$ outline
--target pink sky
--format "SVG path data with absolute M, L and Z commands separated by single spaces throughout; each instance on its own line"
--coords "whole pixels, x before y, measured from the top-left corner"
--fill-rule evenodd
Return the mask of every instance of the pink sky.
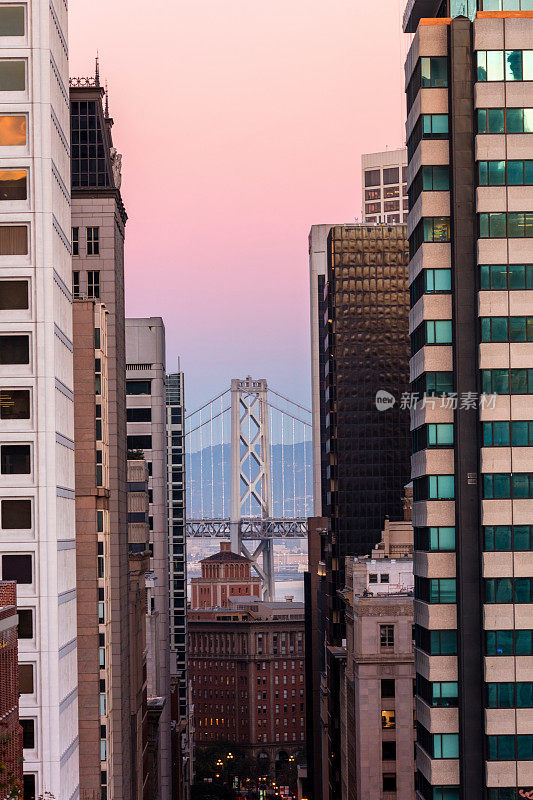
M 401 0 L 149 0 L 70 0 L 70 42 L 71 76 L 93 73 L 95 51 L 99 49 L 102 78 L 108 80 L 115 146 L 123 153 L 123 194 L 128 213 L 126 261 L 126 298 L 128 316 L 162 316 L 167 329 L 167 369 L 174 370 L 180 354 L 187 381 L 187 403 L 190 410 L 229 385 L 230 378 L 252 373 L 297 400 L 309 402 L 308 230 L 316 222 L 349 222 L 360 215 L 360 154 L 403 145 L 403 58 L 407 44 L 400 32 Z

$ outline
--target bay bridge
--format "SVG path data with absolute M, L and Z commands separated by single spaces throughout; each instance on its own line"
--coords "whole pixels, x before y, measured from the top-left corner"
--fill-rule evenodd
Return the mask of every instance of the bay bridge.
M 269 388 L 265 379 L 231 379 L 231 386 L 185 417 L 187 510 L 186 533 L 189 538 L 230 538 L 232 551 L 247 556 L 264 582 L 266 600 L 274 600 L 274 539 L 295 539 L 307 537 L 307 520 L 312 508 L 312 477 L 311 412 L 300 404 Z

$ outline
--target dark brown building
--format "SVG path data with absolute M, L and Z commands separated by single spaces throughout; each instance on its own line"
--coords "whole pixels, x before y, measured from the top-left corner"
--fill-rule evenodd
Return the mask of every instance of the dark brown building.
M 23 779 L 22 761 L 23 755 L 23 731 L 19 723 L 19 678 L 17 626 L 18 622 L 17 610 L 16 585 L 15 581 L 0 581 L 0 784 L 0 799 L 5 800 L 13 796 L 12 791 L 22 789 Z M 35 733 L 33 720 L 28 720 L 24 728 L 33 737 Z M 28 728 L 31 721 L 31 732 Z
M 189 610 L 188 619 L 189 641 L 189 674 L 191 683 L 196 747 L 217 742 L 230 742 L 248 752 L 250 756 L 259 760 L 266 774 L 274 775 L 277 765 L 304 748 L 305 739 L 305 683 L 304 608 L 302 603 L 284 602 L 264 602 L 248 597 L 230 599 L 225 607 Z M 236 566 L 242 564 L 242 556 L 225 552 L 226 560 L 231 556 Z

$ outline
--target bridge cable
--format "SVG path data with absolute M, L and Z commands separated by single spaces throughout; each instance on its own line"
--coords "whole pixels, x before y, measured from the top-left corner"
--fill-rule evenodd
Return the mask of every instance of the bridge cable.
M 288 398 L 269 387 L 268 391 L 274 394 L 284 400 L 294 405 L 310 414 L 312 413 L 310 410 L 296 402 L 291 400 L 292 399 Z
M 190 413 L 186 415 L 185 420 L 189 419 L 200 411 L 213 403 L 217 400 L 222 397 L 230 391 L 230 387 L 224 391 L 205 403 L 204 405 L 196 409 Z
M 187 432 L 186 436 L 187 436 L 193 433 L 198 430 L 203 426 L 209 424 L 210 420 L 211 419 L 207 419 L 199 425 L 192 429 Z M 216 419 L 226 412 L 230 411 L 230 407 L 228 405 L 228 407 L 224 409 L 224 410 L 213 416 L 213 419 Z

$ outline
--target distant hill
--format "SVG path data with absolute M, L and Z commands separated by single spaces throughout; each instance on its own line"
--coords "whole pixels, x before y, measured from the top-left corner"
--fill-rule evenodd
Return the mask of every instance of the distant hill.
M 230 445 L 229 443 L 186 454 L 187 484 L 187 517 L 197 518 L 202 516 L 202 497 L 203 496 L 203 517 L 228 517 L 230 513 Z M 311 513 L 312 503 L 312 443 L 308 441 L 287 445 L 276 444 L 271 448 L 273 495 L 273 516 L 306 516 Z M 258 512 L 254 506 L 249 514 L 254 515 Z M 307 503 L 305 496 L 307 490 Z

